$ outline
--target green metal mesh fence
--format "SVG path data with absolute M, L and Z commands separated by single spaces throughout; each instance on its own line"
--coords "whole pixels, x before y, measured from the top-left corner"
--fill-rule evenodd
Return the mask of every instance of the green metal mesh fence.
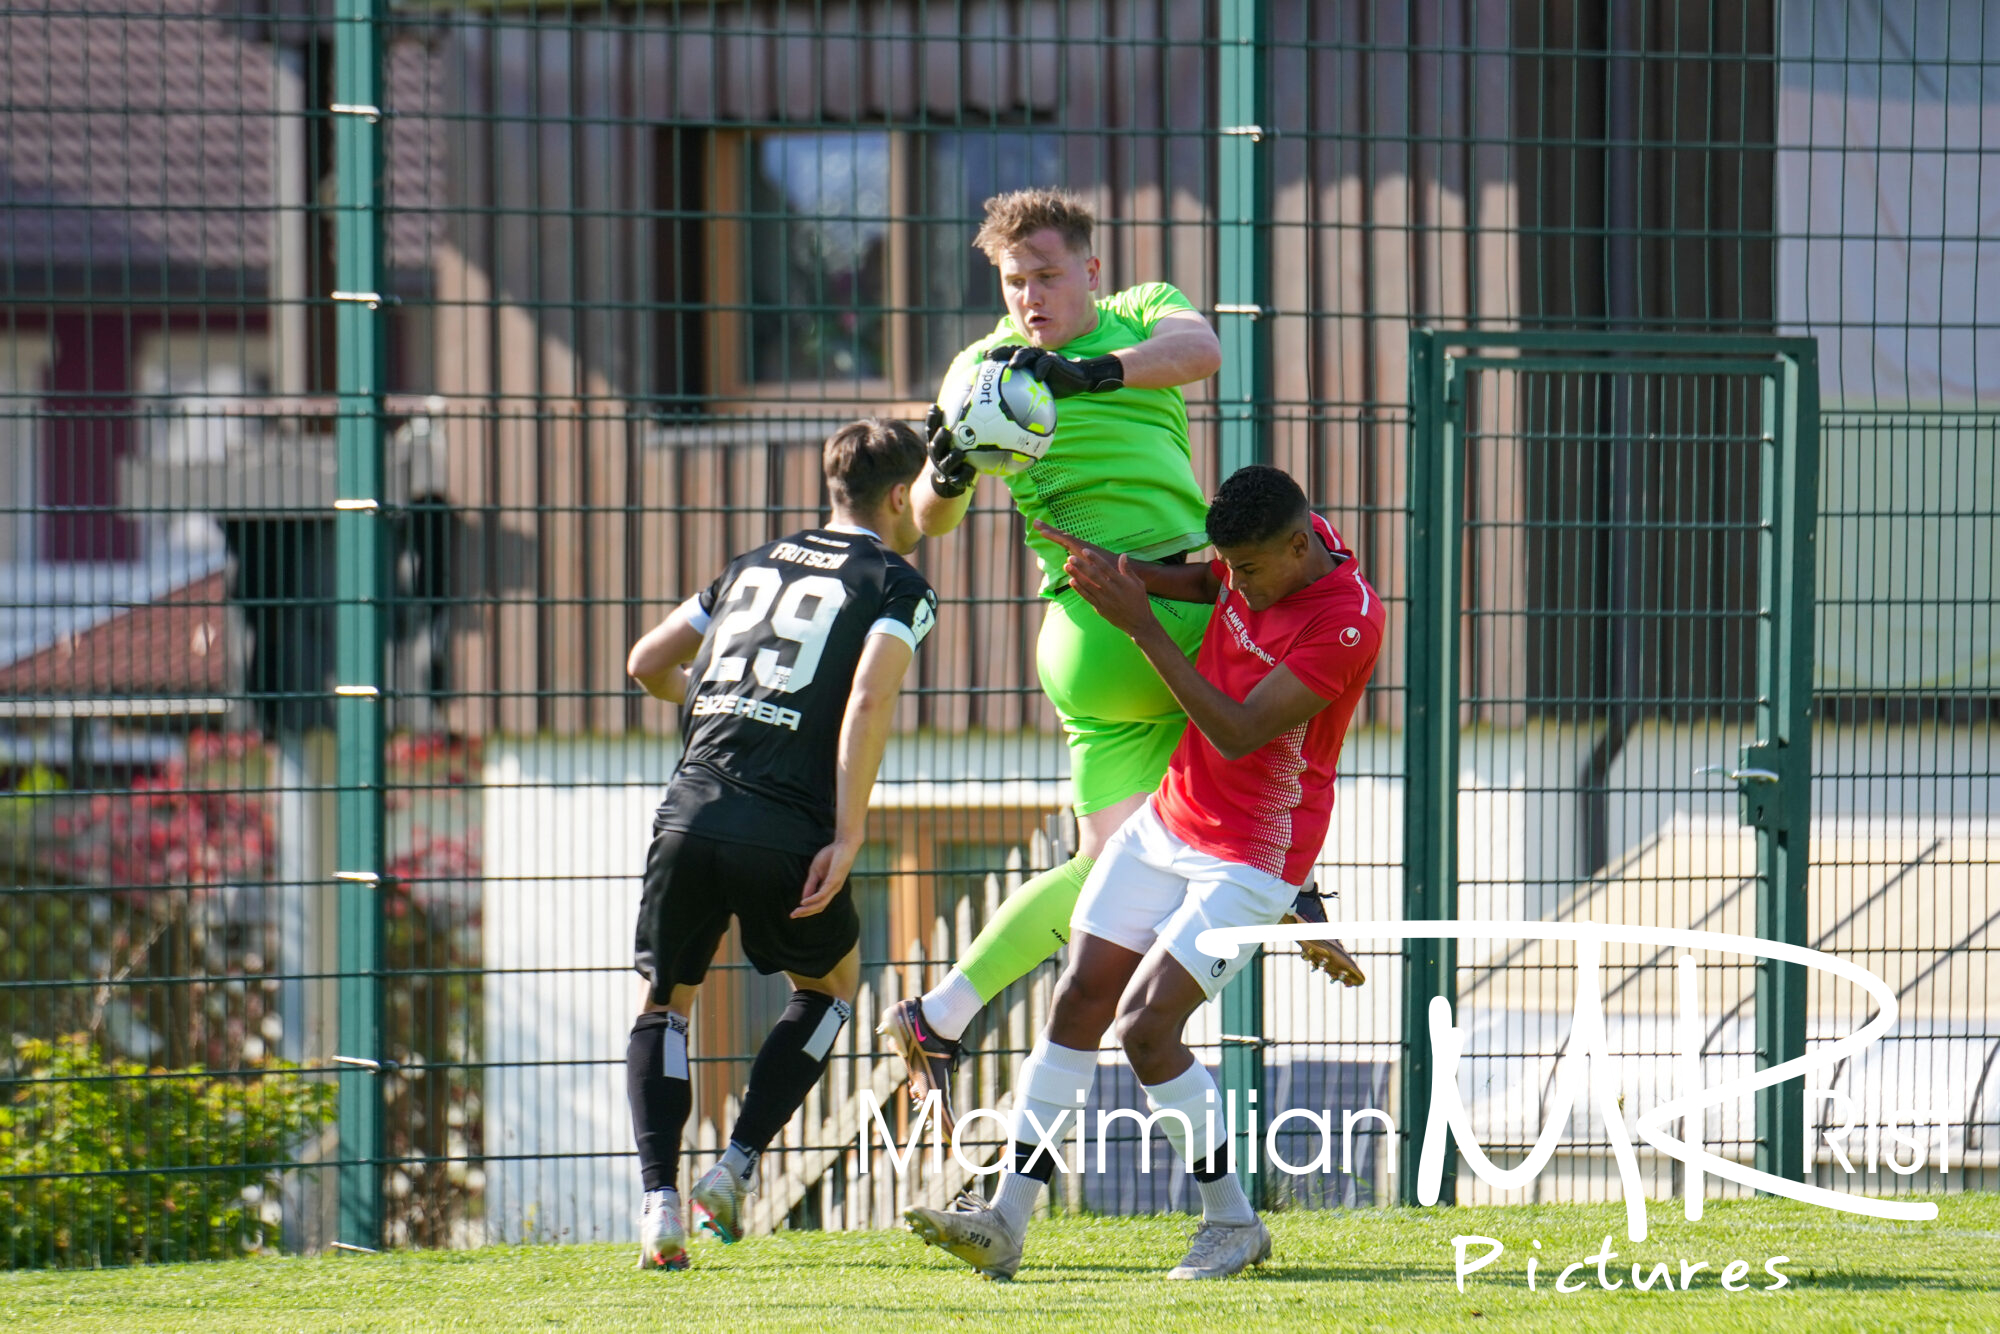
M 1187 394 L 1202 481 L 1259 456 L 1290 469 L 1360 554 L 1395 628 L 1353 731 L 1320 882 L 1338 919 L 1405 911 L 1405 684 L 1413 679 L 1412 466 L 1411 327 L 1582 333 L 1633 332 L 1817 337 L 1822 365 L 1808 942 L 1859 960 L 1906 992 L 1905 1021 L 1867 1066 L 1830 1076 L 1862 1126 L 1921 1105 L 1946 1125 L 1952 1176 L 1820 1173 L 1843 1190 L 1991 1185 L 2000 1124 L 1991 829 L 2000 332 L 1986 313 L 2000 203 L 2000 6 L 1989 0 L 1282 3 L 1122 0 L 999 3 L 391 4 L 358 0 L 37 1 L 0 9 L 0 532 L 6 880 L 0 899 L 0 1171 L 7 1265 L 82 1265 L 302 1248 L 625 1237 L 635 1195 L 620 1062 L 635 992 L 628 941 L 649 814 L 677 754 L 673 716 L 624 679 L 628 645 L 737 552 L 820 516 L 819 441 L 861 412 L 920 417 L 950 356 L 1000 316 L 993 271 L 969 243 L 986 196 L 1021 184 L 1066 184 L 1096 207 L 1107 288 L 1172 281 L 1223 333 L 1225 371 Z M 1603 366 L 1472 371 L 1464 453 L 1457 906 L 1691 922 L 1749 911 L 1733 804 L 1693 767 L 1730 761 L 1755 712 L 1760 379 Z M 1014 510 L 988 485 L 964 527 L 917 557 L 945 602 L 905 700 L 860 873 L 865 995 L 826 1081 L 766 1163 L 758 1226 L 878 1225 L 945 1177 L 858 1171 L 860 1109 L 901 1095 L 867 1034 L 882 1005 L 936 978 L 1019 878 L 1065 856 L 1068 756 L 1033 667 L 1041 601 Z M 1337 994 L 1282 950 L 1194 1028 L 1200 1051 L 1271 1106 L 1404 1112 L 1403 952 L 1370 942 L 1368 988 Z M 1475 1110 L 1495 1146 L 1534 1138 L 1540 1084 L 1563 1038 L 1561 959 L 1459 954 L 1458 995 L 1507 1020 L 1484 1056 L 1508 1092 Z M 729 949 L 696 1015 L 698 1171 L 783 992 Z M 960 1097 L 997 1106 L 1047 1010 L 1048 964 L 976 1024 Z M 1367 1124 L 1348 1172 L 1263 1177 L 1272 1196 L 1318 1206 L 1389 1199 L 1400 1142 Z M 1131 1145 L 1058 1203 L 1121 1212 L 1186 1202 L 1169 1154 L 1142 1176 Z M 1714 1062 L 1752 1061 L 1759 1049 L 1749 973 L 1716 969 Z M 1648 982 L 1621 993 L 1635 1097 L 1651 1099 Z M 1567 1195 L 1611 1189 L 1599 1129 L 1578 1120 Z M 1860 1001 L 1831 989 L 1807 1001 L 1809 1044 L 1853 1030 Z M 1750 1159 L 1759 1133 L 1749 1105 L 1706 1129 L 1711 1148 Z M 1107 1065 L 1094 1102 L 1134 1106 L 1137 1088 Z

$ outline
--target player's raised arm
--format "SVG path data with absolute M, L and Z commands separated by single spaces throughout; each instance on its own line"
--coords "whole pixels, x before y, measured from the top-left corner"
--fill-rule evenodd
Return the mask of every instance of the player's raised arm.
M 1163 388 L 1187 385 L 1214 375 L 1221 367 L 1222 354 L 1218 336 L 1205 317 L 1194 311 L 1180 311 L 1161 316 L 1151 335 L 1138 345 L 1115 353 L 1124 367 L 1124 383 L 1131 388 Z
M 1208 378 L 1221 368 L 1221 351 L 1218 337 L 1206 319 L 1192 310 L 1177 310 L 1161 316 L 1146 339 L 1088 359 L 1076 359 L 1036 346 L 1005 344 L 992 348 L 986 355 L 1036 375 L 1058 400 L 1084 393 L 1103 393 L 1122 388 L 1147 389 L 1176 388 Z
M 708 617 L 695 597 L 677 607 L 658 625 L 641 637 L 630 650 L 627 663 L 628 676 L 654 697 L 677 705 L 684 702 L 688 681 L 687 668 L 699 651 L 705 635 Z
M 836 830 L 834 840 L 814 857 L 799 907 L 791 914 L 795 918 L 813 916 L 823 909 L 845 882 L 864 840 L 868 803 L 893 725 L 895 705 L 915 650 L 903 639 L 887 634 L 869 635 L 856 671 L 841 729 L 836 759 Z
M 1149 595 L 1169 600 L 1196 603 L 1213 603 L 1222 586 L 1206 562 L 1187 562 L 1176 564 L 1146 561 L 1128 561 L 1128 568 L 1141 581 Z M 1034 524 L 1036 531 L 1070 552 L 1072 561 L 1086 552 L 1107 565 L 1116 558 L 1109 551 L 1053 527 L 1037 519 Z

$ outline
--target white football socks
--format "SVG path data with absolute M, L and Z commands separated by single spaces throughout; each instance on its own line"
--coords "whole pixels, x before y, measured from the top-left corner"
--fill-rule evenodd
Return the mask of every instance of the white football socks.
M 1203 1204 L 1203 1218 L 1210 1222 L 1239 1226 L 1248 1225 L 1256 1221 L 1256 1215 L 1235 1173 L 1226 1172 L 1212 1181 L 1196 1181 Z
M 1059 1046 L 1043 1036 L 1022 1064 L 1016 1083 L 1017 1104 L 1011 1133 L 1018 1152 L 1027 1152 L 1044 1140 L 1058 1147 L 1058 1170 L 1070 1165 L 1061 1150 L 1075 1137 L 1076 1119 L 1081 1116 L 1095 1076 L 1098 1053 Z M 1017 1170 L 1028 1165 L 1017 1158 L 1015 1170 L 1004 1175 L 990 1205 L 1012 1232 L 1020 1236 L 1040 1198 L 1044 1182 Z
M 1035 1178 L 1011 1170 L 1003 1176 L 998 1189 L 989 1205 L 1016 1237 L 1023 1235 L 1030 1216 L 1040 1199 L 1044 1184 Z
M 720 1159 L 720 1163 L 739 1182 L 747 1182 L 755 1168 L 758 1155 L 731 1140 Z
M 962 972 L 953 966 L 939 984 L 921 997 L 924 1020 L 937 1035 L 952 1041 L 958 1040 L 985 1004 L 974 986 Z
M 1217 1122 L 1218 1103 L 1216 1086 L 1208 1071 L 1197 1060 L 1184 1073 L 1156 1085 L 1143 1086 L 1153 1111 L 1177 1111 L 1186 1117 L 1191 1140 L 1184 1138 L 1179 1118 L 1163 1118 L 1160 1124 L 1191 1171 L 1216 1155 L 1215 1167 L 1226 1165 L 1224 1136 Z M 1209 1221 L 1241 1226 L 1255 1221 L 1255 1214 L 1234 1173 L 1226 1172 L 1213 1181 L 1197 1181 L 1203 1204 L 1203 1216 Z
M 1191 1166 L 1198 1165 L 1208 1156 L 1213 1142 L 1220 1139 L 1217 1117 L 1216 1087 L 1207 1070 L 1197 1061 L 1181 1074 L 1156 1085 L 1142 1085 L 1150 1107 L 1155 1112 L 1179 1112 L 1181 1117 L 1161 1117 L 1159 1126 L 1183 1161 Z
M 1059 1147 L 1066 1138 L 1074 1138 L 1076 1116 L 1081 1116 L 1095 1077 L 1098 1053 L 1059 1046 L 1045 1037 L 1039 1039 L 1022 1065 L 1017 1080 L 1017 1103 L 1012 1124 L 1012 1138 L 1018 1143 L 1033 1145 L 1044 1136 Z M 1030 1112 L 1039 1123 L 1040 1131 L 1029 1121 Z

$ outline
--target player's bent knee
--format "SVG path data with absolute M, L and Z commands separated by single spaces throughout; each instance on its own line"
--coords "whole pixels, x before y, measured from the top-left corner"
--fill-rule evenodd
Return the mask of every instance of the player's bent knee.
M 852 1001 L 858 989 L 860 970 L 859 949 L 857 944 L 826 976 L 814 978 L 805 977 L 788 971 L 786 976 L 796 990 L 820 993 L 838 1000 Z
M 1180 1049 L 1180 1022 L 1149 1008 L 1142 1007 L 1124 1011 L 1117 1016 L 1112 1029 L 1114 1038 L 1126 1053 L 1135 1071 L 1143 1077 L 1144 1071 Z
M 1065 1023 L 1093 1023 L 1100 1035 L 1110 1023 L 1122 990 L 1122 982 L 1106 978 L 1091 971 L 1072 968 L 1065 971 L 1059 980 L 1053 997 L 1052 1016 L 1060 1016 Z
M 1100 979 L 1080 979 L 1076 985 L 1067 987 L 1059 982 L 1053 1000 L 1045 1035 L 1060 1045 L 1078 1049 L 1095 1049 L 1110 1025 L 1116 1008 L 1117 993 L 1103 986 Z
M 674 984 L 669 990 L 665 1002 L 658 999 L 651 983 L 641 982 L 641 1001 L 638 1013 L 642 1015 L 674 1012 L 684 1015 L 688 1014 L 699 988 L 693 984 Z

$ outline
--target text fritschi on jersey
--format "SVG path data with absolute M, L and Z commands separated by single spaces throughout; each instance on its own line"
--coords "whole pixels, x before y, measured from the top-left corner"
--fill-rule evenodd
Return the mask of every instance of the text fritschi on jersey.
M 855 671 L 870 634 L 889 634 L 916 648 L 935 625 L 936 596 L 916 569 L 865 532 L 815 528 L 740 555 L 688 608 L 706 637 L 690 669 L 690 686 L 681 718 L 686 749 L 657 817 L 660 826 L 814 852 L 832 837 L 837 746 Z

